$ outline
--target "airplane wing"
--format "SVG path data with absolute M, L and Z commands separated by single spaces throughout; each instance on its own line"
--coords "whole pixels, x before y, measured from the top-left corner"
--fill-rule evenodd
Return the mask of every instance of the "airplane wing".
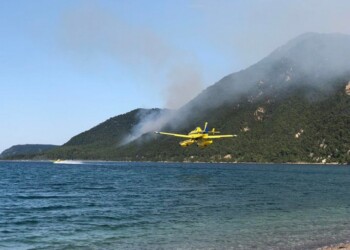
M 237 137 L 237 135 L 209 135 L 205 138 L 210 139 L 215 139 L 224 138 L 228 138 Z
M 185 138 L 194 139 L 201 137 L 202 137 L 201 133 L 200 135 L 195 134 L 193 135 L 177 134 L 175 133 L 161 132 L 155 132 L 156 134 L 160 134 L 172 136 Z
M 192 138 L 191 136 L 182 134 L 169 133 L 165 132 L 155 132 L 156 134 L 160 134 L 172 136 L 186 138 Z

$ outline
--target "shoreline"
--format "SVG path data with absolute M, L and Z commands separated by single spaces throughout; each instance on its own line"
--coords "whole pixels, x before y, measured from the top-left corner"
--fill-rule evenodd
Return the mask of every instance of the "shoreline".
M 348 242 L 344 243 L 341 243 L 328 246 L 321 247 L 316 249 L 317 250 L 350 250 L 350 243 Z
M 119 163 L 134 162 L 143 163 L 141 162 L 148 163 L 181 163 L 185 164 L 192 163 L 196 163 L 217 164 L 270 164 L 275 164 L 296 165 L 318 165 L 330 166 L 328 165 L 337 166 L 347 166 L 350 164 L 343 163 L 343 164 L 335 162 L 324 163 L 306 162 L 252 162 L 219 162 L 221 161 L 215 162 L 211 161 L 207 162 L 203 162 L 197 161 L 193 162 L 189 161 L 181 161 L 183 162 L 177 161 L 125 161 L 103 160 L 95 160 L 73 159 L 62 159 L 62 161 L 77 161 L 89 163 L 100 162 Z M 57 160 L 47 159 L 42 159 L 38 160 L 32 159 L 0 159 L 0 162 L 53 162 Z

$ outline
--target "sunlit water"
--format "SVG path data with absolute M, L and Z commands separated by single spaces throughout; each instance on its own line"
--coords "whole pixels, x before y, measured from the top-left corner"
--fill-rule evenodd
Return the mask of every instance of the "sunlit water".
M 350 240 L 350 168 L 337 166 L 224 164 L 172 164 L 150 163 L 89 163 L 78 165 L 26 162 L 0 162 L 0 249 L 312 249 L 333 243 Z

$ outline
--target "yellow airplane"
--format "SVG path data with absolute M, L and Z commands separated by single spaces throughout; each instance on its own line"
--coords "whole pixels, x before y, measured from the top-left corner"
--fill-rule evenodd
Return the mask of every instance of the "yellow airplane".
M 178 137 L 186 138 L 188 139 L 179 143 L 182 147 L 186 147 L 196 142 L 197 146 L 201 148 L 204 148 L 208 146 L 213 143 L 213 139 L 226 138 L 235 137 L 238 135 L 214 135 L 220 133 L 219 131 L 215 131 L 214 127 L 210 132 L 207 127 L 208 123 L 209 122 L 205 122 L 205 124 L 203 130 L 199 127 L 195 129 L 188 133 L 188 134 L 189 135 L 164 132 L 155 132 L 156 134 L 160 134 Z

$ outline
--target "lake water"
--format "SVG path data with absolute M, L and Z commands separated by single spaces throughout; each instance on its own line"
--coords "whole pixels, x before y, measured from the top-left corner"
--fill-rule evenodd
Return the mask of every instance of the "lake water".
M 350 240 L 350 167 L 332 166 L 261 164 L 201 164 L 127 163 L 86 163 L 78 165 L 70 165 L 39 162 L 0 162 L 0 249 L 311 249 L 330 244 Z

